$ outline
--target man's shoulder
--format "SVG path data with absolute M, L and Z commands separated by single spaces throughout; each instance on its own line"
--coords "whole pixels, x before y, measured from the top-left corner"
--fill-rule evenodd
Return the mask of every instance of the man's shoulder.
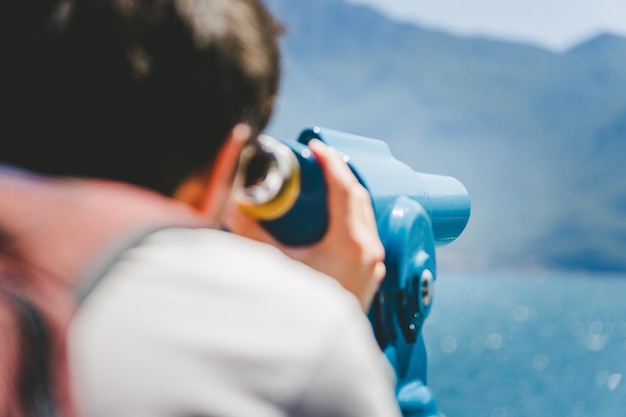
M 246 362 L 246 373 L 264 375 L 268 363 L 273 363 L 272 372 L 287 375 L 302 382 L 312 374 L 350 329 L 368 327 L 367 319 L 355 297 L 340 286 L 335 280 L 285 256 L 276 248 L 240 237 L 224 231 L 206 229 L 168 228 L 147 235 L 139 244 L 125 251 L 112 266 L 81 308 L 79 326 L 81 336 L 95 345 L 108 343 L 102 339 L 127 340 L 125 335 L 135 334 L 128 344 L 140 337 L 154 355 L 162 348 L 162 341 L 167 339 L 168 361 L 181 360 L 169 357 L 171 352 L 203 352 L 203 361 L 213 361 L 221 366 L 231 361 L 234 368 Z M 371 343 L 371 335 L 367 332 L 359 337 L 363 344 Z M 294 390 L 298 387 L 281 386 L 276 392 Z
M 128 250 L 121 258 L 109 278 L 143 282 L 155 289 L 160 287 L 172 294 L 178 294 L 182 299 L 195 300 L 212 300 L 221 305 L 227 310 L 248 310 L 253 307 L 257 316 L 276 321 L 272 315 L 288 315 L 312 326 L 336 327 L 353 320 L 356 314 L 363 315 L 357 299 L 332 278 L 288 257 L 275 247 L 238 236 L 228 232 L 212 229 L 176 228 L 166 228 L 147 235 L 139 245 Z
M 275 248 L 220 231 L 172 228 L 150 234 L 137 246 L 124 252 L 82 309 L 73 332 L 73 349 L 81 354 L 75 365 L 84 379 L 86 374 L 94 386 L 89 388 L 108 405 L 111 398 L 127 398 L 132 403 L 139 403 L 143 398 L 129 387 L 146 386 L 146 397 L 167 405 L 181 397 L 191 398 L 199 404 L 207 401 L 206 391 L 194 387 L 211 387 L 210 408 L 222 416 L 238 407 L 248 416 L 260 409 L 290 410 L 288 415 L 317 415 L 325 407 L 335 408 L 336 389 L 345 394 L 346 408 L 355 404 L 368 409 L 381 403 L 393 405 L 393 396 L 371 328 L 356 299 L 332 279 L 288 258 Z M 125 369 L 123 381 L 114 373 L 114 369 Z M 182 374 L 188 383 L 178 385 Z M 351 412 L 339 414 L 334 415 L 364 415 Z

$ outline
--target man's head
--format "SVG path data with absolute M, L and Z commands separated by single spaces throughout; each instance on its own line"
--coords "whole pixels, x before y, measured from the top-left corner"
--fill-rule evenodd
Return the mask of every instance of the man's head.
M 52 175 L 100 177 L 126 181 L 172 195 L 180 184 L 191 176 L 204 174 L 213 163 L 237 123 L 250 125 L 253 135 L 264 128 L 270 116 L 279 78 L 278 25 L 257 0 L 35 0 L 3 0 L 0 11 L 0 45 L 3 55 L 0 73 L 0 102 L 6 111 L 0 114 L 0 126 L 3 145 L 0 161 Z

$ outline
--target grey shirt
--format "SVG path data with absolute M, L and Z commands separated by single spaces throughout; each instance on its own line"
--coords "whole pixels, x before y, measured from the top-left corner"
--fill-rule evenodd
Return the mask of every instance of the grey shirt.
M 334 280 L 288 258 L 275 248 L 217 230 L 173 228 L 152 233 L 137 246 L 124 252 L 81 308 L 72 326 L 69 338 L 72 376 L 79 407 L 86 417 L 252 416 L 257 417 L 299 416 L 400 416 L 394 392 L 393 372 L 374 340 L 371 327 L 357 300 Z

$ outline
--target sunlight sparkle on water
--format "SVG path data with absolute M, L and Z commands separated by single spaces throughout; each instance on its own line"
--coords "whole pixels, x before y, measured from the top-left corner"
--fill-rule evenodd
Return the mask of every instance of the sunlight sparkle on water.
M 452 353 L 456 351 L 458 347 L 458 342 L 456 338 L 451 336 L 447 336 L 441 340 L 440 347 L 441 351 L 445 353 Z
M 528 307 L 524 305 L 519 305 L 514 308 L 512 313 L 513 319 L 516 322 L 521 323 L 526 321 L 529 317 L 530 311 Z
M 532 362 L 532 366 L 535 371 L 541 372 L 545 370 L 548 366 L 549 364 L 549 356 L 545 354 L 538 354 L 533 357 Z
M 609 376 L 607 380 L 607 386 L 610 390 L 614 390 L 619 384 L 621 380 L 621 374 L 617 373 L 614 373 Z
M 486 348 L 492 350 L 496 350 L 501 348 L 503 343 L 503 339 L 500 333 L 490 333 L 486 338 Z
M 611 373 L 607 370 L 601 370 L 596 373 L 595 378 L 596 385 L 599 387 L 606 385 L 608 389 L 612 391 L 616 389 L 620 382 L 622 377 L 620 373 Z
M 590 351 L 600 351 L 604 349 L 608 338 L 607 334 L 603 333 L 604 327 L 603 323 L 596 321 L 589 324 L 587 328 L 587 334 L 585 338 L 585 347 Z

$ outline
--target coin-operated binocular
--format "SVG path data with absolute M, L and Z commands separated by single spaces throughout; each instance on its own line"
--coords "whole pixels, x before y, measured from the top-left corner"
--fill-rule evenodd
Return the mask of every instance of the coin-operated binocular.
M 435 247 L 449 243 L 460 235 L 469 220 L 470 210 L 469 196 L 464 186 L 457 180 L 451 177 L 418 173 L 393 157 L 387 145 L 382 141 L 326 129 L 314 128 L 303 131 L 297 141 L 280 141 L 267 136 L 260 136 L 258 142 L 243 152 L 241 164 L 243 183 L 238 201 L 241 208 L 260 220 L 262 225 L 277 239 L 287 245 L 304 245 L 314 243 L 324 235 L 329 220 L 326 202 L 326 187 L 321 169 L 306 144 L 313 139 L 318 139 L 342 153 L 350 168 L 371 196 L 379 234 L 385 249 L 386 276 L 368 314 L 377 340 L 396 372 L 397 382 L 396 394 L 404 416 L 439 416 L 438 408 L 427 385 L 427 357 L 421 330 L 432 306 L 436 276 Z

